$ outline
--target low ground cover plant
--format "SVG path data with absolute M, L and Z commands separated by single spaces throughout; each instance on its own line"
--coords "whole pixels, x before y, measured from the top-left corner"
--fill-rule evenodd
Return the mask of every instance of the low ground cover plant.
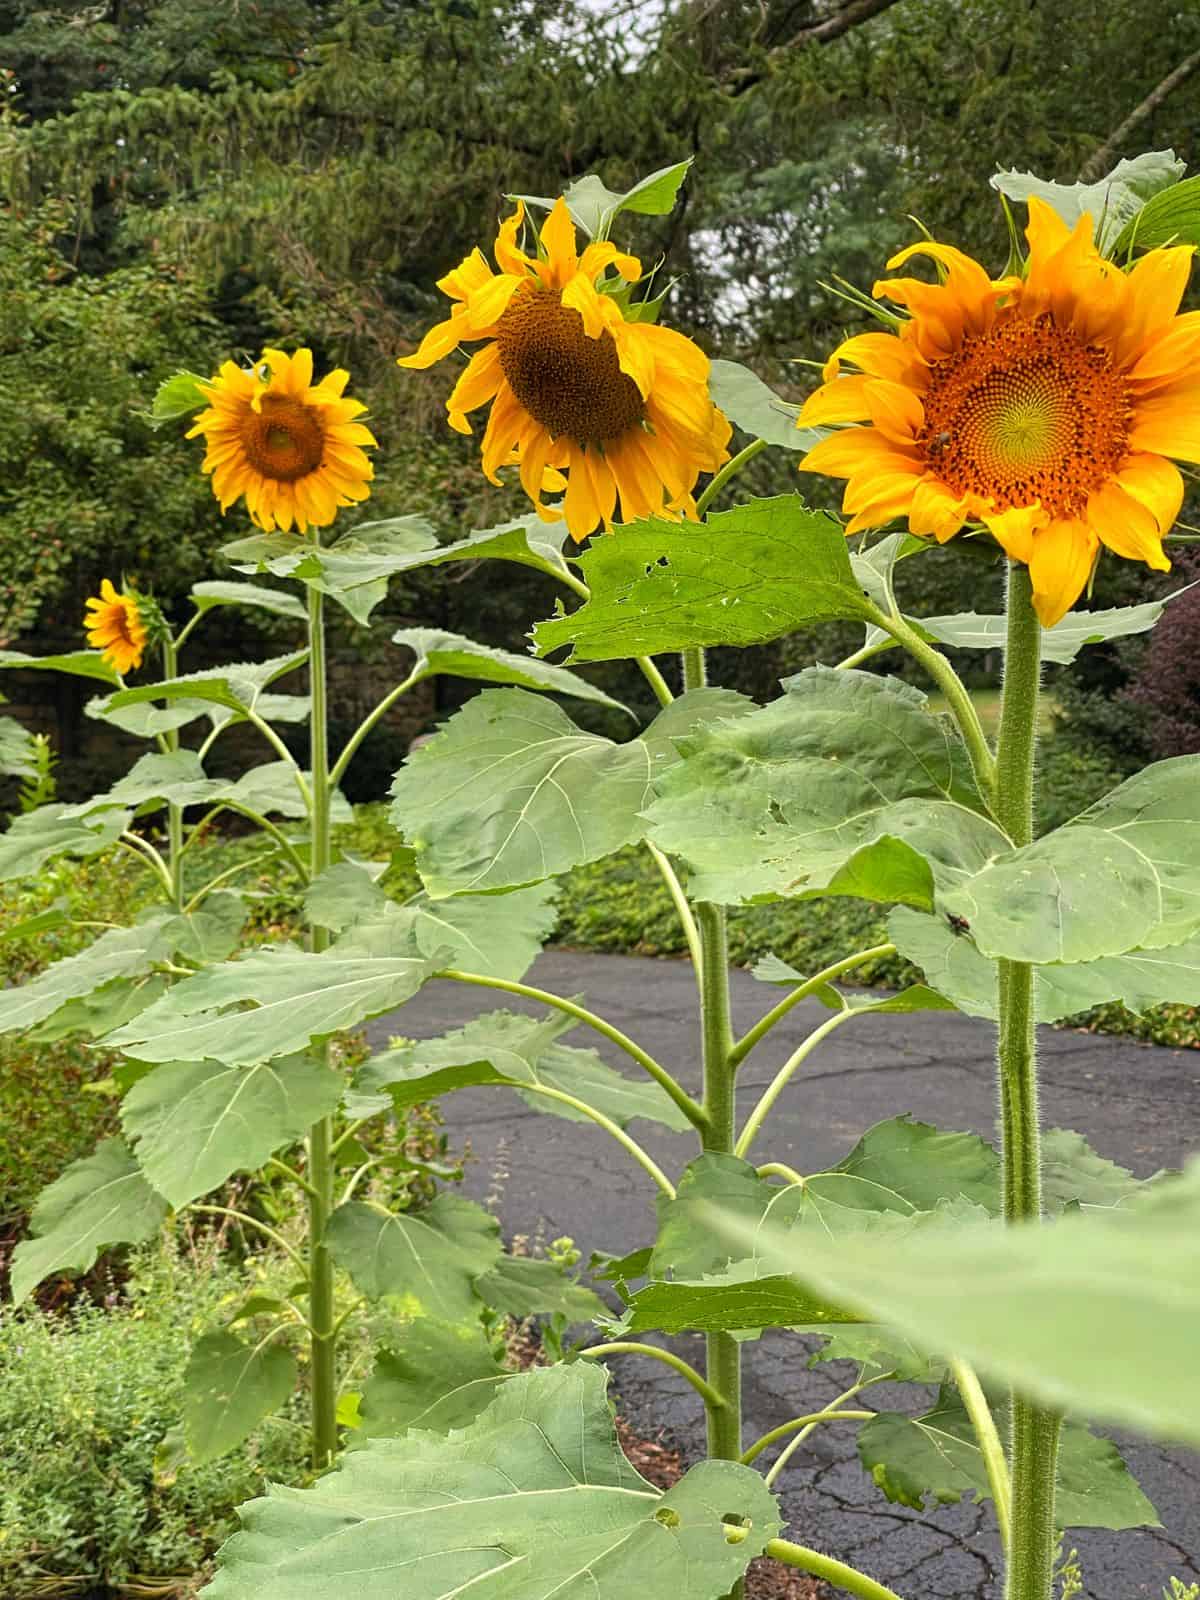
M 450 312 L 400 364 L 425 368 L 475 344 L 446 402 L 452 428 L 488 406 L 480 460 L 489 477 L 517 467 L 530 515 L 441 546 L 419 517 L 360 523 L 331 543 L 323 530 L 370 493 L 372 438 L 339 370 L 317 381 L 307 349 L 171 380 L 155 400 L 159 420 L 190 418 L 223 509 L 243 498 L 259 531 L 223 551 L 243 580 L 197 584 L 192 617 L 174 625 L 129 584 L 99 595 L 91 651 L 35 662 L 103 681 L 93 711 L 148 739 L 150 750 L 106 795 L 29 811 L 0 839 L 0 871 L 118 846 L 147 865 L 157 899 L 0 999 L 0 1027 L 84 1032 L 115 1053 L 122 1131 L 50 1185 L 12 1262 L 19 1301 L 49 1273 L 87 1269 L 105 1245 L 142 1242 L 183 1214 L 227 1219 L 272 1241 L 297 1273 L 280 1294 L 253 1294 L 194 1341 L 183 1378 L 183 1444 L 195 1464 L 238 1451 L 257 1425 L 303 1398 L 316 1481 L 251 1502 L 207 1592 L 217 1600 L 464 1593 L 515 1600 L 649 1588 L 698 1600 L 737 1595 L 760 1555 L 869 1600 L 900 1597 L 835 1554 L 784 1537 L 773 1485 L 817 1427 L 854 1425 L 862 1462 L 887 1497 L 915 1507 L 968 1494 L 990 1499 L 1006 1557 L 1006 1600 L 1049 1600 L 1070 1528 L 1139 1526 L 1155 1511 L 1093 1419 L 1200 1442 L 1200 1391 L 1190 1346 L 1200 1218 L 1199 1172 L 1138 1178 L 1039 1117 L 1035 1027 L 1101 1005 L 1200 1002 L 1200 757 L 1158 761 L 1036 837 L 1035 762 L 1042 664 L 1154 626 L 1166 602 L 1112 611 L 1077 609 L 1101 550 L 1163 570 L 1184 486 L 1173 460 L 1198 457 L 1190 374 L 1200 334 L 1177 310 L 1187 279 L 1196 181 L 1165 153 L 1120 167 L 1097 193 L 1003 174 L 1012 256 L 1001 276 L 929 239 L 889 263 L 925 258 L 931 278 L 890 277 L 850 302 L 882 324 L 841 344 L 798 418 L 751 376 L 662 325 L 638 261 L 609 238 L 621 214 L 670 210 L 687 162 L 618 194 L 588 176 L 555 200 L 517 200 L 494 243 L 439 281 Z M 603 1268 L 624 1309 L 614 1318 L 574 1276 L 573 1251 L 544 1260 L 506 1251 L 490 1214 L 448 1190 L 407 1211 L 371 1183 L 377 1172 L 437 1182 L 443 1163 L 371 1143 L 371 1128 L 461 1087 L 489 1085 L 614 1138 L 658 1194 L 658 1236 Z M 997 1024 L 997 1141 L 894 1117 L 866 1131 L 831 1170 L 804 1174 L 770 1157 L 770 1113 L 830 1035 L 860 1016 L 956 1008 Z M 695 1095 L 612 1018 L 526 982 L 566 876 L 634 846 L 658 872 L 696 971 L 703 1085 Z M 433 629 L 402 629 L 399 681 L 337 752 L 328 743 L 325 607 L 368 621 L 393 575 L 441 562 L 520 563 L 558 581 L 564 598 L 523 657 Z M 380 886 L 381 864 L 334 847 L 339 780 L 362 739 L 401 695 L 439 672 L 486 683 L 395 776 L 390 815 L 422 887 L 399 903 Z M 816 971 L 764 953 L 762 1016 L 739 1038 L 730 1026 L 728 909 L 845 901 L 887 913 L 883 939 L 845 947 Z M 690 1383 L 707 1418 L 708 1456 L 663 1494 L 632 1469 L 614 1434 L 604 1359 L 619 1352 L 667 1362 Z M 855 1376 L 835 1404 L 744 1438 L 740 1393 L 743 1344 L 767 1326 L 818 1333 Z M 912 618 L 898 604 L 893 575 L 933 538 L 1005 568 L 1004 614 Z M 863 626 L 851 656 L 789 677 L 765 705 L 709 681 L 708 656 L 832 621 Z M 358 1062 L 337 1041 L 436 979 L 496 993 L 496 1008 L 438 1039 L 402 1040 Z M 263 606 L 296 622 L 296 649 L 274 660 L 188 674 L 180 666 L 189 635 L 217 605 Z M 623 741 L 584 730 L 559 700 L 611 703 L 573 664 L 620 659 L 638 664 L 661 710 Z M 802 469 L 846 479 L 845 524 L 790 493 L 717 508 L 746 464 L 767 448 L 796 450 Z M 298 886 L 304 934 L 240 951 L 243 875 L 266 865 Z M 780 1019 L 811 997 L 829 1011 L 751 1104 L 738 1100 L 738 1071 Z M 298 1241 L 212 1191 L 249 1171 L 302 1196 L 308 1224 Z M 200 880 L 188 852 L 218 810 L 236 810 L 259 830 L 260 853 Z M 1002 649 L 1005 686 L 991 738 L 945 649 Z M 514 1375 L 494 1348 L 498 1318 L 552 1317 L 554 1364 Z M 273 759 L 235 781 L 208 777 L 203 757 L 234 722 L 255 728 Z M 640 1117 L 694 1137 L 695 1159 L 667 1173 L 630 1128 Z M 928 1407 L 913 1417 L 867 1405 L 874 1386 L 896 1375 L 928 1386 Z M 899 957 L 915 976 L 881 998 L 848 985 Z M 875 660 L 899 649 L 921 670 L 946 712 Z M 702 1332 L 703 1372 L 644 1336 Z M 353 1328 L 378 1337 L 365 1382 L 343 1358 Z M 624 1052 L 638 1076 L 617 1073 L 580 1042 L 593 1032 Z M 563 1348 L 564 1326 L 591 1317 L 606 1328 L 602 1344 Z M 308 722 L 311 769 L 299 768 L 278 725 Z M 156 648 L 163 677 L 130 688 L 122 674 Z M 163 815 L 164 849 L 138 823 Z M 658 663 L 682 660 L 678 695 Z

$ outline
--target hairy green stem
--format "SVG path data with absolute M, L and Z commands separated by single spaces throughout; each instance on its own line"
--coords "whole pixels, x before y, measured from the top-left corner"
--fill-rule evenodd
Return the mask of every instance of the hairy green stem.
M 1003 1140 L 1005 1218 L 1010 1224 L 1035 1222 L 1042 1214 L 1041 1158 L 1036 1051 L 1033 967 L 1028 964 L 1001 960 L 998 964 L 999 1023 L 998 1060 Z M 1034 765 L 1040 670 L 1040 625 L 1033 607 L 1031 578 L 1026 565 L 1009 563 L 1004 681 L 996 769 L 996 818 L 1017 847 L 1030 843 L 1033 836 Z M 1012 1404 L 1011 1462 L 1012 1468 L 1011 1534 L 1005 1600 L 1050 1600 L 1056 1543 L 1055 1502 L 1060 1415 L 1014 1393 Z
M 311 1429 L 313 1466 L 319 1470 L 330 1465 L 337 1448 L 337 1420 L 336 1339 L 333 1260 L 324 1236 L 334 1202 L 333 1120 L 326 1115 L 312 1126 L 307 1137 L 310 1277 L 309 1294 L 309 1322 L 311 1333 Z M 327 738 L 327 674 L 323 594 L 312 585 L 307 590 L 311 708 L 311 871 L 314 879 L 330 865 L 331 847 L 329 758 Z M 329 931 L 316 925 L 310 926 L 310 949 L 322 952 L 329 944 Z M 328 1057 L 328 1043 L 319 1048 Z
M 795 1072 L 828 1035 L 856 1014 L 853 1010 L 848 1009 L 834 1014 L 812 1032 L 782 1066 L 760 1098 L 750 1115 L 736 1143 L 734 1153 L 743 1159 L 752 1146 L 771 1108 Z
M 444 969 L 436 975 L 442 979 L 485 987 L 516 995 L 551 1006 L 589 1027 L 614 1043 L 649 1073 L 695 1126 L 702 1127 L 705 1121 L 705 1110 L 682 1087 L 667 1070 L 635 1042 L 605 1019 L 574 1002 L 551 992 L 518 982 L 456 969 Z
M 980 792 L 985 800 L 994 806 L 997 792 L 997 766 L 970 693 L 946 657 L 922 638 L 917 630 L 899 615 L 891 615 L 872 605 L 870 620 L 894 639 L 923 667 L 942 692 L 963 738 Z
M 1008 1552 L 1011 1540 L 1011 1486 L 1007 1461 L 991 1410 L 979 1379 L 973 1368 L 959 1358 L 949 1362 L 950 1370 L 969 1417 L 979 1445 L 992 1494 L 1003 1550 Z
M 690 1364 L 669 1350 L 636 1341 L 618 1341 L 589 1347 L 579 1352 L 581 1358 L 594 1359 L 617 1354 L 638 1354 L 661 1361 L 675 1370 L 702 1396 L 709 1407 L 720 1408 L 725 1404 L 724 1397 L 709 1384 Z
M 171 888 L 170 892 L 171 904 L 178 911 L 184 911 L 184 864 L 183 809 L 176 803 L 167 801 L 167 865 Z M 163 640 L 162 651 L 164 680 L 174 679 L 178 671 L 178 642 L 168 634 Z M 169 728 L 164 736 L 168 754 L 178 751 L 180 744 L 178 728 Z
M 730 1055 L 731 1064 L 738 1066 L 759 1041 L 797 1004 L 848 971 L 872 959 L 885 957 L 895 953 L 897 947 L 889 942 L 850 955 L 824 969 L 792 990 L 734 1045 Z
M 633 1158 L 653 1180 L 659 1188 L 668 1198 L 673 1199 L 676 1193 L 674 1186 L 642 1146 L 614 1121 L 594 1107 L 568 1092 L 538 1083 L 521 1084 L 522 1092 L 552 1099 L 569 1106 L 609 1133 Z

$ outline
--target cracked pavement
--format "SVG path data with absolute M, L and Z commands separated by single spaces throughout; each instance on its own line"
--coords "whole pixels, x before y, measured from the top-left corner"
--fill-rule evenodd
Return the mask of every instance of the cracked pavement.
M 831 1036 L 785 1090 L 752 1154 L 813 1173 L 839 1160 L 872 1123 L 906 1112 L 923 1121 L 995 1137 L 994 1071 L 990 1025 L 955 1013 L 863 1016 Z M 548 1240 L 569 1233 L 581 1248 L 625 1252 L 654 1238 L 654 1187 L 623 1150 L 598 1129 L 532 1111 L 508 1089 L 479 1088 L 448 1096 L 441 1102 L 454 1149 L 471 1146 L 464 1192 L 495 1209 L 506 1235 Z M 990 1506 L 944 1505 L 922 1515 L 887 1502 L 858 1463 L 852 1427 L 820 1426 L 794 1455 L 778 1483 L 790 1536 L 848 1560 L 911 1600 L 1000 1600 L 1002 1585 Z M 1097 1151 L 1144 1176 L 1200 1150 L 1200 1055 L 1116 1039 L 1040 1028 L 1043 1122 L 1082 1132 Z M 1079 1549 L 1087 1600 L 1158 1600 L 1171 1575 L 1200 1582 L 1200 1456 L 1114 1432 L 1132 1470 L 1157 1508 L 1164 1527 L 1120 1533 L 1073 1529 L 1066 1543 Z M 688 963 L 550 950 L 539 958 L 526 981 L 584 1002 L 622 1027 L 697 1093 L 701 1082 L 695 983 Z M 745 1348 L 745 1434 L 749 1441 L 790 1417 L 821 1409 L 854 1378 L 849 1363 L 829 1363 L 809 1370 L 802 1340 L 773 1330 Z M 623 1411 L 639 1432 L 663 1437 L 691 1463 L 703 1454 L 704 1414 L 691 1388 L 664 1364 L 626 1355 L 610 1362 Z M 400 1011 L 370 1025 L 376 1048 L 391 1034 L 430 1038 L 497 1008 L 537 1012 L 537 1006 L 490 991 L 445 982 L 430 984 Z M 738 1080 L 743 1115 L 789 1053 L 828 1011 L 806 1000 L 752 1052 Z M 696 1154 L 694 1136 L 673 1134 L 642 1121 L 632 1131 L 668 1174 L 674 1175 Z M 741 1033 L 783 993 L 735 970 L 732 987 L 734 1026 Z M 867 1393 L 864 1405 L 911 1411 L 927 1391 L 887 1384 Z M 608 1064 L 636 1076 L 636 1066 L 601 1037 L 580 1027 L 567 1042 L 596 1047 Z M 662 1341 L 702 1368 L 703 1339 L 686 1336 Z

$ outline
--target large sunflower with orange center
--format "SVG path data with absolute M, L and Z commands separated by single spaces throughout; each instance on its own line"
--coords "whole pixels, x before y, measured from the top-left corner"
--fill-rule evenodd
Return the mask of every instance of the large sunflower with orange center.
M 467 341 L 488 341 L 470 359 L 446 403 L 451 427 L 470 434 L 466 413 L 492 403 L 481 449 L 484 473 L 497 484 L 501 467 L 516 464 L 525 491 L 546 520 L 564 519 L 573 538 L 581 541 L 601 525 L 611 530 L 618 502 L 624 522 L 653 514 L 680 515 L 694 512 L 693 491 L 700 473 L 715 471 L 726 459 L 731 426 L 708 396 L 709 359 L 688 338 L 656 324 L 627 320 L 617 300 L 596 286 L 611 268 L 629 283 L 641 278 L 641 264 L 608 241 L 591 243 L 579 255 L 574 225 L 564 199 L 558 198 L 539 234 L 543 253 L 532 259 L 518 245 L 524 206 L 501 224 L 493 253 L 500 272 L 493 272 L 478 248 L 437 285 L 454 302 L 449 318 L 430 329 L 415 354 L 399 359 L 401 367 L 428 368 Z M 564 486 L 562 507 L 546 508 L 542 494 Z
M 292 354 L 266 348 L 259 363 L 248 370 L 226 361 L 215 378 L 198 386 L 210 402 L 186 436 L 204 435 L 207 447 L 202 469 L 212 473 L 212 486 L 223 512 L 243 494 L 252 520 L 265 531 L 327 526 L 335 520 L 338 509 L 367 499 L 373 469 L 363 447 L 377 444 L 371 431 L 358 420 L 366 406 L 343 395 L 349 373 L 335 369 L 314 386 L 312 351 L 303 348 Z
M 848 534 L 906 516 L 911 532 L 947 541 L 969 521 L 986 526 L 1011 558 L 1029 565 L 1037 613 L 1047 627 L 1060 620 L 1087 584 L 1101 546 L 1160 571 L 1170 569 L 1161 540 L 1178 516 L 1183 494 L 1182 476 L 1169 457 L 1200 463 L 1200 313 L 1176 314 L 1190 272 L 1190 245 L 1148 251 L 1127 273 L 1098 253 L 1087 214 L 1071 230 L 1046 203 L 1030 198 L 1027 234 L 1030 250 L 1025 274 L 993 281 L 978 263 L 952 247 L 923 241 L 901 252 L 887 264 L 892 271 L 921 253 L 938 262 L 944 281 L 932 284 L 908 278 L 881 281 L 873 290 L 906 310 L 897 333 L 867 333 L 848 339 L 829 357 L 823 383 L 801 410 L 799 425 L 853 423 L 822 440 L 801 462 L 802 469 L 848 479 L 842 507 L 851 515 Z
M 102 651 L 103 658 L 121 674 L 140 667 L 148 638 L 148 629 L 142 616 L 137 594 L 118 592 L 111 580 L 105 577 L 101 582 L 100 595 L 87 599 L 84 623 L 88 644 Z

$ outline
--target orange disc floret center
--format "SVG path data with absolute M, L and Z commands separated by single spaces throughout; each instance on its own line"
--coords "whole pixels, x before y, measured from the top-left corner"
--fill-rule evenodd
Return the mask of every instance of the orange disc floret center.
M 294 399 L 268 394 L 261 398 L 261 409 L 257 412 L 247 406 L 241 422 L 241 443 L 248 462 L 265 477 L 284 482 L 293 482 L 316 470 L 321 465 L 326 439 L 316 410 Z
M 617 345 L 607 330 L 594 339 L 586 333 L 580 312 L 562 304 L 560 290 L 531 286 L 517 293 L 500 319 L 496 334 L 500 363 L 506 380 L 523 408 L 554 438 L 564 437 L 596 445 L 615 439 L 641 423 L 644 415 L 644 402 L 637 384 L 620 369 Z
M 1123 378 L 1106 350 L 1086 343 L 1047 314 L 1033 320 L 1014 318 L 981 335 L 966 337 L 954 355 L 932 365 L 929 391 L 924 397 L 925 425 L 917 441 L 931 470 L 956 494 L 989 497 L 1000 511 L 1038 502 L 1056 518 L 1081 515 L 1090 494 L 1116 471 L 1127 450 L 1131 405 Z

